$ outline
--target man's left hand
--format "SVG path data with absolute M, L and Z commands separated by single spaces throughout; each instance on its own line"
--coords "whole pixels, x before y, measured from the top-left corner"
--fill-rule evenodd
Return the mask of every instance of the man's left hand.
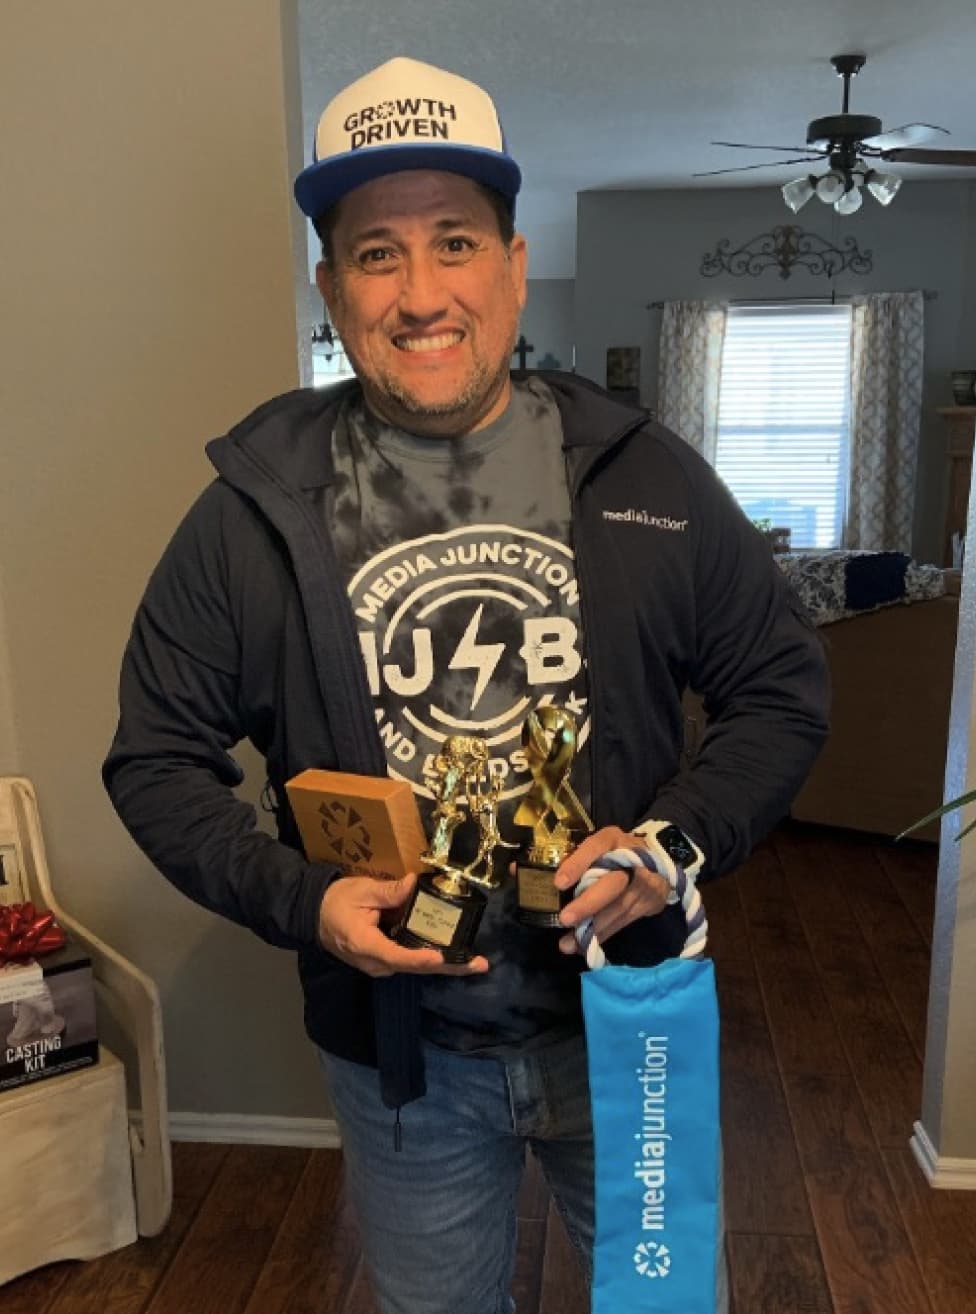
M 564 908 L 560 916 L 561 924 L 573 929 L 588 918 L 593 918 L 594 931 L 601 944 L 633 921 L 660 913 L 666 904 L 671 887 L 663 876 L 639 866 L 630 878 L 627 872 L 609 871 Z M 574 887 L 585 871 L 602 855 L 614 849 L 646 847 L 641 837 L 610 825 L 588 836 L 559 867 L 554 883 L 560 890 Z M 562 936 L 559 942 L 560 951 L 567 953 L 581 952 L 574 934 Z

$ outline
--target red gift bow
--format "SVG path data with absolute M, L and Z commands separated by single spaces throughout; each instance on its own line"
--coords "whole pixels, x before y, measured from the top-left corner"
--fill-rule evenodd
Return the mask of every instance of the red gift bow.
M 38 913 L 33 904 L 29 902 L 0 907 L 0 964 L 49 953 L 63 947 L 66 942 L 65 933 L 55 920 L 54 914 L 50 912 Z

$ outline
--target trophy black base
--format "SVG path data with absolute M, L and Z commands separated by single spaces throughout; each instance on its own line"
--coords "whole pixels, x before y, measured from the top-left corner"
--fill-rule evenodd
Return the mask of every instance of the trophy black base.
M 559 921 L 559 913 L 575 898 L 574 889 L 560 890 L 552 884 L 557 867 L 518 862 L 516 866 L 517 896 L 517 919 L 521 925 L 542 929 L 565 929 Z
M 394 936 L 397 943 L 409 948 L 433 948 L 441 951 L 446 963 L 461 964 L 468 962 L 474 955 L 473 945 L 487 902 L 485 894 L 457 875 L 437 871 L 422 873 Z

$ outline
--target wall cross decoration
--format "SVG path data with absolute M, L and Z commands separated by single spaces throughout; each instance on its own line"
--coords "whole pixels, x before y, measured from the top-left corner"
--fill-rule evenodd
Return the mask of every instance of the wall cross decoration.
M 847 269 L 856 274 L 869 274 L 874 266 L 872 252 L 859 250 L 855 237 L 847 236 L 838 247 L 816 234 L 794 225 L 780 225 L 732 251 L 730 239 L 721 239 L 712 253 L 705 253 L 700 269 L 701 276 L 712 277 L 724 273 L 734 276 L 757 276 L 771 268 L 777 269 L 782 279 L 787 279 L 796 266 L 814 275 L 824 275 L 830 278 Z
M 535 351 L 534 345 L 529 344 L 523 332 L 521 333 L 516 343 L 512 354 L 518 354 L 519 358 L 519 369 L 524 370 L 527 368 L 527 354 Z

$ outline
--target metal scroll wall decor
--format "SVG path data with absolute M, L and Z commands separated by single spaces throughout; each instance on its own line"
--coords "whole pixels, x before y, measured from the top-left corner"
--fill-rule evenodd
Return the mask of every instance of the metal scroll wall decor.
M 795 225 L 781 225 L 752 239 L 744 245 L 732 251 L 730 239 L 721 239 L 713 252 L 703 257 L 700 273 L 707 278 L 724 273 L 734 276 L 757 276 L 771 268 L 777 269 L 782 280 L 789 278 L 793 269 L 799 267 L 814 275 L 824 275 L 831 278 L 845 270 L 858 274 L 869 274 L 873 267 L 872 252 L 859 250 L 855 237 L 847 236 L 839 246 Z

